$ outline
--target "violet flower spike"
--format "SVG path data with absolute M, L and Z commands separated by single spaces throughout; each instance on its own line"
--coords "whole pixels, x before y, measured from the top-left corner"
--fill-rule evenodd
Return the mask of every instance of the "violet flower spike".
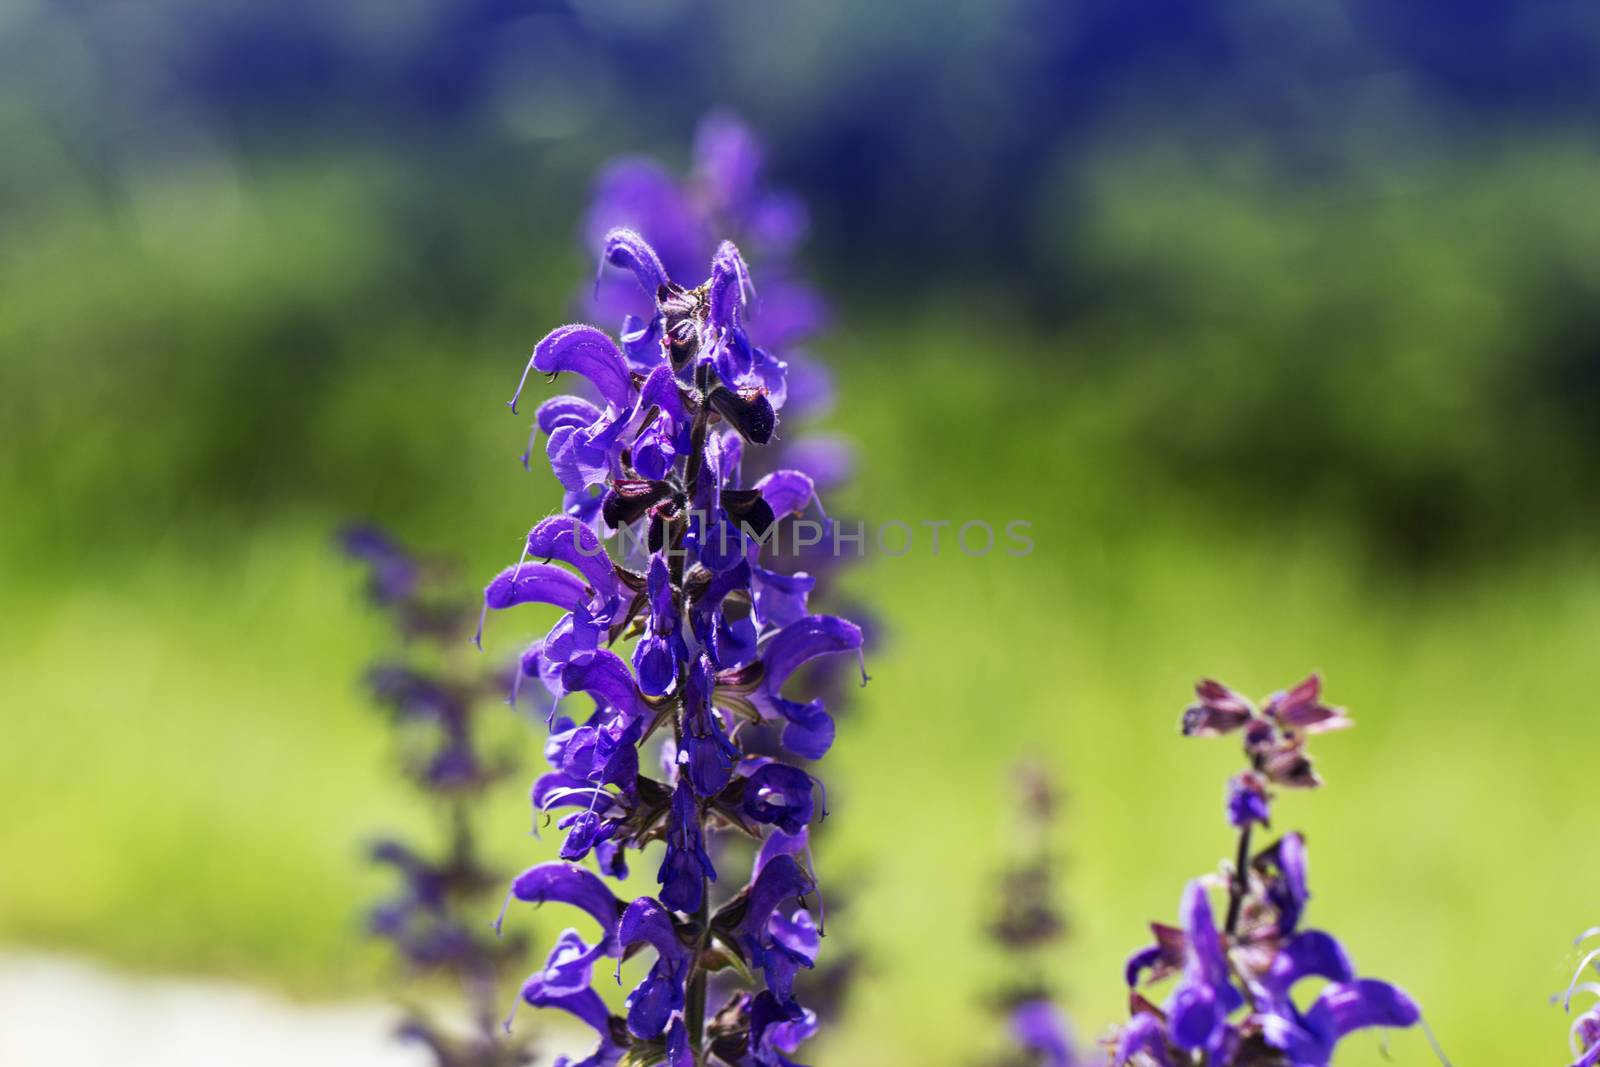
M 818 961 L 822 933 L 801 903 L 816 881 L 794 858 L 818 813 L 813 774 L 798 763 L 824 755 L 837 731 L 821 696 L 786 690 L 803 664 L 837 652 L 862 653 L 863 634 L 845 619 L 805 611 L 813 580 L 761 566 L 766 529 L 812 502 L 815 484 L 804 471 L 782 467 L 752 486 L 742 484 L 746 450 L 774 439 L 784 399 L 783 368 L 751 339 L 746 311 L 754 290 L 748 267 L 731 242 L 718 247 L 707 280 L 691 287 L 673 280 L 658 253 L 636 231 L 612 230 L 605 239 L 602 263 L 626 273 L 654 305 L 649 323 L 619 345 L 593 326 L 563 326 L 537 345 L 530 369 L 586 378 L 596 402 L 567 397 L 539 405 L 552 469 L 570 494 L 600 490 L 596 512 L 546 517 L 528 534 L 521 560 L 499 573 L 484 591 L 484 615 L 546 605 L 564 612 L 520 659 L 519 678 L 536 678 L 554 700 L 546 756 L 552 767 L 529 793 L 538 815 L 561 810 L 562 862 L 539 864 L 516 878 L 506 902 L 559 902 L 581 909 L 600 926 L 595 937 L 568 930 L 524 989 L 522 1000 L 568 1011 L 592 1025 L 601 1042 L 588 1063 L 609 1063 L 624 1055 L 686 1067 L 745 1048 L 751 1064 L 778 1067 L 816 1027 L 815 1015 L 799 1003 L 796 979 Z M 599 956 L 619 957 L 643 944 L 655 949 L 655 963 L 627 998 L 624 1019 L 608 1016 L 587 982 Z M 657 894 L 623 905 L 603 880 L 627 874 L 626 854 L 663 840 Z M 755 838 L 761 859 L 745 886 L 724 886 L 709 838 L 724 832 Z M 749 976 L 754 984 L 714 1013 L 707 1003 L 709 979 L 717 971 Z M 663 758 L 641 758 L 641 747 L 660 742 Z M 661 765 L 660 779 L 641 770 Z

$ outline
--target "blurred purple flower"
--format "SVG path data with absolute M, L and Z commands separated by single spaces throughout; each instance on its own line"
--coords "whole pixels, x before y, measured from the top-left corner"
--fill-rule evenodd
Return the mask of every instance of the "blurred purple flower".
M 1054 1000 L 1043 957 L 1063 936 L 1065 924 L 1058 910 L 1049 840 L 1058 804 L 1053 784 L 1041 768 L 1024 764 L 1015 776 L 1021 811 L 1013 825 L 1025 842 L 1024 854 L 1002 873 L 996 892 L 1001 910 L 989 930 L 1004 952 L 1013 975 L 994 998 L 1010 1032 L 1010 1043 L 1005 1049 L 980 1061 L 987 1067 L 1074 1067 L 1079 1061 L 1067 1016 Z
M 1024 1001 L 1012 1011 L 1012 1036 L 1019 1047 L 1036 1055 L 1039 1067 L 1076 1067 L 1078 1062 L 1071 1031 L 1064 1012 L 1052 1001 L 1044 999 Z
M 370 668 L 365 679 L 376 701 L 389 709 L 402 748 L 402 766 L 414 784 L 440 802 L 448 817 L 448 844 L 439 857 L 387 838 L 371 846 L 370 859 L 396 871 L 400 889 L 368 911 L 367 930 L 392 944 L 411 972 L 449 977 L 467 1001 L 464 1013 L 478 1024 L 466 1032 L 438 1024 L 419 1009 L 412 1009 L 398 1029 L 399 1036 L 427 1047 L 439 1067 L 516 1067 L 532 1060 L 526 1041 L 501 1037 L 492 1025 L 499 975 L 522 957 L 522 943 L 490 938 L 477 917 L 500 879 L 482 864 L 471 829 L 473 809 L 487 786 L 504 774 L 480 754 L 475 706 L 503 685 L 499 672 L 461 655 L 472 615 L 469 603 L 442 581 L 450 569 L 413 556 L 387 534 L 369 525 L 344 530 L 339 541 L 348 554 L 368 567 L 368 597 L 388 614 L 408 654 Z M 522 576 L 496 578 L 485 598 L 486 607 L 541 600 L 571 601 L 583 592 L 585 584 L 568 574 L 531 570 Z M 573 963 L 571 938 L 563 937 L 551 962 Z M 409 655 L 418 641 L 437 646 L 427 657 Z M 535 586 L 564 592 L 531 594 Z

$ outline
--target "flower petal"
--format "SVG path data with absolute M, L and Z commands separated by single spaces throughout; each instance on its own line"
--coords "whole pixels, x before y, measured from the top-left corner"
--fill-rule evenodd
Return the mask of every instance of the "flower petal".
M 617 581 L 614 566 L 596 533 L 576 517 L 557 515 L 541 520 L 529 533 L 526 544 L 527 555 L 537 559 L 558 559 L 572 566 L 582 573 L 598 596 L 608 600 L 617 594 Z
M 766 926 L 776 908 L 787 899 L 800 896 L 814 889 L 815 883 L 790 855 L 779 855 L 771 859 L 763 866 L 750 886 L 745 911 L 739 926 L 740 932 L 754 936 Z
M 581 662 L 569 663 L 562 672 L 562 684 L 568 692 L 586 692 L 630 719 L 639 719 L 648 714 L 648 709 L 638 691 L 633 676 L 624 662 L 615 653 L 601 649 Z
M 765 667 L 764 685 L 768 692 L 776 695 L 783 684 L 801 665 L 821 655 L 860 650 L 862 643 L 862 632 L 859 627 L 845 619 L 833 616 L 810 615 L 795 621 L 777 633 L 761 652 Z
M 787 575 L 757 567 L 751 568 L 753 608 L 754 617 L 763 629 L 785 626 L 805 616 L 807 612 L 807 600 L 816 583 L 816 579 L 804 572 Z
M 564 568 L 542 563 L 527 563 L 505 567 L 486 587 L 484 594 L 485 607 L 500 610 L 517 605 L 536 602 L 555 605 L 569 611 L 574 610 L 586 597 L 588 590 L 583 582 Z
M 768 762 L 752 773 L 746 781 L 743 806 L 746 814 L 757 822 L 775 825 L 791 836 L 799 834 L 810 821 L 813 813 L 813 783 L 809 774 L 799 768 L 776 762 Z
M 780 737 L 781 744 L 790 752 L 803 759 L 816 760 L 823 758 L 831 747 L 836 734 L 836 725 L 819 700 L 804 705 L 781 699 L 775 702 L 779 709 L 789 720 Z
M 724 240 L 713 256 L 708 288 L 706 322 L 717 329 L 732 330 L 739 328 L 742 309 L 747 296 L 752 290 L 749 271 L 738 249 L 730 242 Z
M 755 487 L 767 501 L 776 515 L 801 514 L 812 500 L 815 489 L 813 479 L 801 470 L 782 469 L 770 473 L 756 482 Z
M 640 897 L 631 903 L 624 912 L 618 926 L 617 938 L 624 950 L 641 941 L 649 943 L 661 957 L 675 962 L 687 960 L 692 954 L 679 937 L 671 915 L 662 904 L 650 897 Z
M 786 834 L 780 829 L 774 829 L 762 844 L 753 865 L 753 876 L 758 876 L 761 871 L 776 858 L 780 856 L 794 856 L 806 854 L 809 849 L 809 838 L 807 830 L 795 835 Z
M 654 368 L 641 386 L 637 414 L 641 416 L 653 405 L 672 422 L 675 431 L 688 425 L 691 420 L 683 400 L 682 391 L 670 366 L 664 363 Z
M 1113 1067 L 1122 1067 L 1131 1063 L 1136 1055 L 1144 1055 L 1161 1067 L 1172 1067 L 1172 1061 L 1168 1053 L 1167 1045 L 1160 1021 L 1152 1014 L 1142 1013 L 1136 1016 L 1120 1029 L 1114 1049 L 1112 1061 Z
M 573 395 L 557 395 L 546 400 L 536 409 L 535 420 L 541 432 L 549 436 L 557 427 L 568 426 L 583 428 L 592 426 L 602 418 L 604 413 L 588 400 Z
M 530 868 L 515 879 L 512 886 L 512 894 L 517 900 L 537 904 L 554 901 L 577 907 L 593 917 L 602 929 L 608 955 L 616 955 L 615 932 L 623 907 L 601 879 L 590 871 L 571 863 L 549 862 Z
M 581 324 L 569 324 L 551 331 L 536 346 L 510 405 L 514 412 L 529 373 L 535 369 L 548 374 L 567 372 L 577 373 L 589 380 L 603 399 L 623 412 L 631 408 L 631 377 L 620 350 L 609 336 L 592 326 Z
M 693 150 L 695 175 L 706 187 L 722 212 L 735 212 L 747 207 L 760 188 L 764 157 L 761 145 L 748 126 L 737 117 L 725 111 L 714 111 L 703 117 L 697 127 Z
M 1416 1005 L 1403 991 L 1388 983 L 1373 979 L 1363 979 L 1352 982 L 1335 983 L 1326 988 L 1306 1014 L 1307 1027 L 1320 1034 L 1325 1035 L 1331 1044 L 1356 1030 L 1376 1026 L 1405 1028 L 1416 1024 L 1420 1018 L 1420 1012 Z
M 556 1061 L 569 1067 L 599 1067 L 616 1063 L 624 1051 L 612 1040 L 609 1013 L 598 995 L 591 988 L 575 993 L 560 994 L 548 989 L 541 973 L 529 978 L 522 988 L 521 999 L 533 1007 L 557 1009 L 568 1012 L 592 1027 L 599 1036 L 599 1044 L 594 1053 L 581 1061 L 574 1062 L 561 1058 Z M 510 1023 L 509 1018 L 505 1026 L 509 1031 Z
M 1349 982 L 1355 977 L 1352 965 L 1339 942 L 1329 934 L 1321 931 L 1303 931 L 1293 937 L 1279 949 L 1260 983 L 1276 998 L 1286 998 L 1293 985 L 1303 978 L 1320 977 L 1335 982 Z
M 604 241 L 602 265 L 608 264 L 628 271 L 633 274 L 648 297 L 654 302 L 661 288 L 670 284 L 670 279 L 658 255 L 648 242 L 636 231 L 624 228 L 616 228 L 607 233 Z
M 1044 999 L 1034 999 L 1023 1002 L 1014 1009 L 1011 1016 L 1012 1035 L 1019 1046 L 1036 1054 L 1040 1067 L 1073 1067 L 1076 1061 L 1070 1027 L 1064 1014 L 1056 1004 Z

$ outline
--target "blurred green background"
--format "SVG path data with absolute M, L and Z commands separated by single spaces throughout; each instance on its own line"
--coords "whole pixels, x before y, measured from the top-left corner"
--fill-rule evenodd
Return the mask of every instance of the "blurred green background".
M 11 3 L 0 9 L 0 639 L 0 945 L 86 953 L 131 969 L 240 977 L 308 997 L 368 995 L 391 981 L 357 914 L 381 882 L 358 862 L 364 837 L 430 819 L 391 775 L 385 728 L 354 682 L 387 640 L 329 539 L 347 517 L 378 518 L 414 544 L 463 557 L 472 582 L 515 556 L 522 533 L 557 502 L 554 481 L 517 465 L 526 427 L 502 407 L 532 343 L 562 320 L 593 256 L 575 240 L 590 175 L 616 151 L 647 151 L 681 165 L 696 116 L 731 104 L 768 138 L 774 174 L 814 208 L 813 276 L 839 306 L 820 353 L 837 372 L 840 398 L 827 424 L 856 440 L 861 468 L 836 508 L 872 519 L 1032 520 L 1037 550 L 1025 559 L 916 552 L 856 569 L 849 589 L 881 618 L 887 639 L 826 763 L 835 820 L 821 875 L 857 887 L 837 932 L 869 957 L 849 1026 L 817 1053 L 820 1063 L 962 1064 L 993 1039 L 982 998 L 1006 964 L 983 940 L 995 868 L 1009 852 L 1016 760 L 1042 759 L 1070 795 L 1058 836 L 1073 931 L 1055 968 L 1086 1038 L 1121 1016 L 1120 963 L 1151 919 L 1173 920 L 1181 885 L 1230 850 L 1219 814 L 1233 746 L 1180 741 L 1174 727 L 1194 678 L 1209 673 L 1259 695 L 1320 669 L 1360 727 L 1319 744 L 1328 790 L 1283 800 L 1279 817 L 1311 840 L 1315 922 L 1341 934 L 1360 968 L 1410 989 L 1457 1063 L 1563 1062 L 1566 1023 L 1545 998 L 1567 982 L 1572 935 L 1600 920 L 1600 869 L 1592 859 L 1599 559 L 1600 239 L 1600 17 L 1586 4 L 1170 2 L 781 4 L 439 2 Z M 487 822 L 507 869 L 543 858 L 514 785 Z M 490 631 L 503 650 L 544 626 L 533 610 Z M 532 768 L 540 742 L 508 714 L 498 728 Z M 1396 1063 L 1433 1062 L 1420 1034 L 1389 1040 Z M 1339 1064 L 1380 1063 L 1378 1040 L 1343 1049 Z

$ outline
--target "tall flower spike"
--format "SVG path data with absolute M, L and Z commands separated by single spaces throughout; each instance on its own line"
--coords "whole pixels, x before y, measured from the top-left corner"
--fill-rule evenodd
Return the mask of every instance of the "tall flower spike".
M 1197 687 L 1197 702 L 1184 712 L 1180 727 L 1187 737 L 1241 733 L 1248 768 L 1229 782 L 1224 813 L 1239 836 L 1235 862 L 1227 882 L 1226 913 L 1219 926 L 1212 903 L 1210 879 L 1195 879 L 1184 891 L 1178 928 L 1154 925 L 1155 943 L 1130 957 L 1126 971 L 1133 1016 L 1111 1043 L 1113 1066 L 1168 1067 L 1203 1061 L 1209 1067 L 1328 1067 L 1339 1043 L 1352 1033 L 1372 1027 L 1407 1028 L 1421 1023 L 1420 1009 L 1404 992 L 1387 982 L 1360 977 L 1343 948 L 1328 932 L 1300 927 L 1309 897 L 1304 839 L 1288 833 L 1263 850 L 1252 852 L 1252 834 L 1270 822 L 1271 785 L 1310 787 L 1320 785 L 1305 749 L 1306 735 L 1351 725 L 1343 711 L 1322 704 L 1320 679 L 1314 676 L 1256 706 L 1219 682 L 1203 681 Z M 1179 977 L 1159 1009 L 1143 990 L 1175 975 Z M 1308 1006 L 1293 991 L 1306 978 L 1327 982 Z
M 653 363 L 636 343 L 622 349 L 593 326 L 563 326 L 536 347 L 531 369 L 586 377 L 599 403 L 569 398 L 543 405 L 552 469 L 569 491 L 601 490 L 593 520 L 571 513 L 543 519 L 528 534 L 522 559 L 499 573 L 485 589 L 484 613 L 545 603 L 565 612 L 522 658 L 521 675 L 537 678 L 556 700 L 546 754 L 553 768 L 530 791 L 538 813 L 562 810 L 562 862 L 539 864 L 515 879 L 507 903 L 559 901 L 586 911 L 601 928 L 592 940 L 569 930 L 523 989 L 523 1001 L 572 1011 L 595 1029 L 601 1041 L 589 1063 L 629 1062 L 779 1067 L 817 1023 L 797 1000 L 796 977 L 816 964 L 821 932 L 800 902 L 816 885 L 794 857 L 818 812 L 812 775 L 797 762 L 821 757 L 834 740 L 834 723 L 820 696 L 783 691 L 802 666 L 822 656 L 862 650 L 862 631 L 842 618 L 805 613 L 809 579 L 762 566 L 768 528 L 813 499 L 815 483 L 801 470 L 783 469 L 754 485 L 742 485 L 746 442 L 758 446 L 775 437 L 784 370 L 748 337 L 744 309 L 753 291 L 748 270 L 732 243 L 719 247 L 705 281 L 689 287 L 668 277 L 661 256 L 634 230 L 615 230 L 605 240 L 603 262 L 627 273 L 653 299 L 652 324 L 635 336 L 657 338 Z M 609 1017 L 587 983 L 599 956 L 620 957 L 647 943 L 656 961 L 627 998 L 625 1018 Z M 626 854 L 658 841 L 666 845 L 656 874 L 659 892 L 625 905 L 601 878 L 626 876 Z M 712 840 L 723 833 L 751 837 L 762 860 L 742 888 L 719 877 Z M 751 987 L 710 1017 L 707 1003 L 709 980 L 718 971 L 749 976 Z M 580 865 L 593 856 L 599 875 Z M 640 771 L 661 766 L 660 779 Z

